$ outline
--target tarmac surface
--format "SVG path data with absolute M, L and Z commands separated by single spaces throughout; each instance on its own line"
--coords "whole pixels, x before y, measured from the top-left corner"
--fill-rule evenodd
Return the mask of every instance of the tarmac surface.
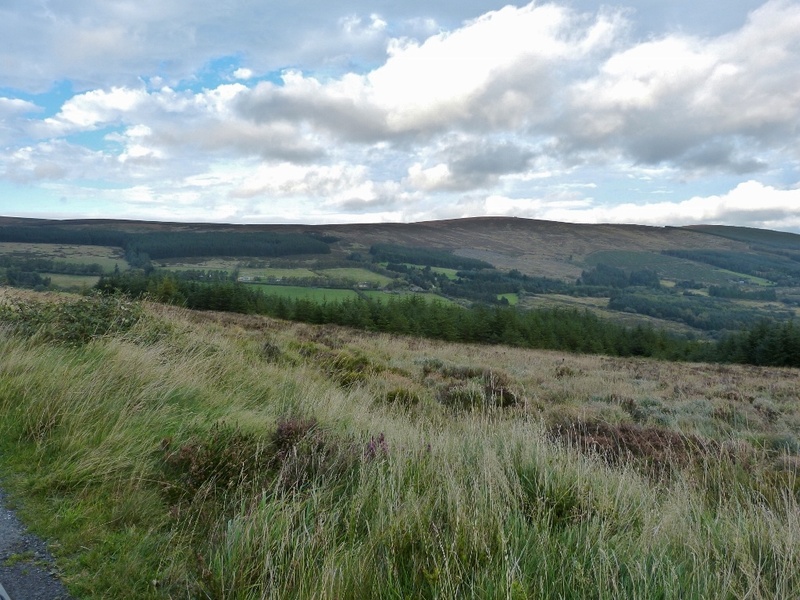
M 0 489 L 0 600 L 74 600 L 58 577 L 53 556 L 48 552 L 46 543 L 38 537 L 28 532 L 12 510 L 7 507 L 6 495 Z

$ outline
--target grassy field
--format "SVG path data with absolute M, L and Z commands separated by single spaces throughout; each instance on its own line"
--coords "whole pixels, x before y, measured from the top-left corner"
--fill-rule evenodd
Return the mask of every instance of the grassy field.
M 683 335 L 697 335 L 698 331 L 690 326 L 664 319 L 630 313 L 621 312 L 607 309 L 608 298 L 602 297 L 585 297 L 554 294 L 545 294 L 541 295 L 525 295 L 518 305 L 523 309 L 560 308 L 575 309 L 575 308 L 588 310 L 602 318 L 630 327 L 642 326 L 651 327 Z
M 511 306 L 516 306 L 519 302 L 519 295 L 514 293 L 509 293 L 503 294 L 498 295 L 498 299 L 505 298 Z
M 0 310 L 0 472 L 26 522 L 49 539 L 70 591 L 80 598 L 792 598 L 800 587 L 800 420 L 796 371 L 617 359 L 430 342 L 412 338 L 373 336 L 330 326 L 316 327 L 232 314 L 199 313 L 120 300 L 42 296 L 4 290 Z
M 73 291 L 89 289 L 97 283 L 100 277 L 94 276 L 66 275 L 62 274 L 48 274 L 45 276 L 51 278 L 51 285 L 63 290 Z
M 320 275 L 316 272 L 307 268 L 274 268 L 270 267 L 262 268 L 249 268 L 245 267 L 240 269 L 240 275 L 245 276 L 266 278 L 283 279 L 314 278 Z
M 366 282 L 373 283 L 383 286 L 389 283 L 393 280 L 386 276 L 361 268 L 335 268 L 319 270 L 317 274 L 333 279 L 343 279 L 350 280 L 356 283 Z
M 357 293 L 353 290 L 345 289 L 314 288 L 310 287 L 291 286 L 260 284 L 249 284 L 256 287 L 261 291 L 268 295 L 275 295 L 284 296 L 290 298 L 296 298 L 309 299 L 315 301 L 320 301 L 337 302 L 342 300 L 353 299 L 357 297 Z
M 361 268 L 315 268 L 311 266 L 276 267 L 240 267 L 241 261 L 230 259 L 215 258 L 193 262 L 181 261 L 165 263 L 168 270 L 179 271 L 190 269 L 200 269 L 232 272 L 238 269 L 240 276 L 253 277 L 259 277 L 263 279 L 277 279 L 284 280 L 321 278 L 352 281 L 354 285 L 361 282 L 375 283 L 379 285 L 385 285 L 393 280 L 389 277 Z

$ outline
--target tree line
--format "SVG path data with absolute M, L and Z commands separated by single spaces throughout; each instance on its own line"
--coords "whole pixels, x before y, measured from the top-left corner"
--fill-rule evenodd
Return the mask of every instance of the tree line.
M 688 296 L 665 292 L 659 293 L 639 293 L 635 291 L 622 290 L 610 297 L 607 307 L 612 310 L 650 316 L 656 318 L 680 322 L 700 330 L 709 331 L 739 330 L 747 327 L 762 314 L 753 308 L 737 305 L 724 296 L 718 297 L 706 297 L 695 295 Z M 775 316 L 783 320 L 792 319 L 793 312 L 787 311 L 774 311 Z
M 264 232 L 210 231 L 163 231 L 134 233 L 116 229 L 86 228 L 71 228 L 47 225 L 27 226 L 15 225 L 0 227 L 0 242 L 64 244 L 120 247 L 124 249 L 126 259 L 133 267 L 146 268 L 150 260 L 183 257 L 233 256 L 278 257 L 296 254 L 330 254 L 329 242 L 336 238 L 304 234 Z
M 76 263 L 72 262 L 55 260 L 46 258 L 22 258 L 11 255 L 0 256 L 0 268 L 11 268 L 26 272 L 49 273 L 77 275 L 102 275 L 104 271 L 102 265 L 95 263 Z
M 417 295 L 390 296 L 385 300 L 362 297 L 334 302 L 297 299 L 265 294 L 255 288 L 232 281 L 203 282 L 179 279 L 167 273 L 159 272 L 149 274 L 126 272 L 102 277 L 96 288 L 107 294 L 122 292 L 135 297 L 146 297 L 199 310 L 213 310 L 255 314 L 316 324 L 335 324 L 377 332 L 410 335 L 456 342 L 495 344 L 626 357 L 636 356 L 675 360 L 745 363 L 749 364 L 800 367 L 800 328 L 794 322 L 778 323 L 762 320 L 752 327 L 727 335 L 717 342 L 693 339 L 646 326 L 628 327 L 603 319 L 586 310 L 555 308 L 522 311 L 513 307 L 476 304 L 468 308 L 453 304 L 427 300 Z
M 703 250 L 663 250 L 663 254 L 707 264 L 726 270 L 762 278 L 783 286 L 797 285 L 800 281 L 800 264 L 788 257 L 773 254 L 769 255 L 719 250 Z
M 107 294 L 121 292 L 137 297 L 147 297 L 200 310 L 215 310 L 267 315 L 277 318 L 319 324 L 329 323 L 379 332 L 402 334 L 469 343 L 500 343 L 524 347 L 628 356 L 654 356 L 673 359 L 685 357 L 698 343 L 683 339 L 646 327 L 629 328 L 603 320 L 589 312 L 575 309 L 548 309 L 521 311 L 511 307 L 477 304 L 468 308 L 454 304 L 427 300 L 417 295 L 389 296 L 384 300 L 362 297 L 335 302 L 288 298 L 283 296 L 264 294 L 253 287 L 230 281 L 202 282 L 179 279 L 171 274 L 159 272 L 149 274 L 126 272 L 102 277 L 96 288 Z

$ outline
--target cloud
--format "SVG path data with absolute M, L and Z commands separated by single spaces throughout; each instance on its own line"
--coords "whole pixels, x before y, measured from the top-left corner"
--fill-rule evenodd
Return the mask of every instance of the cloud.
M 244 80 L 252 79 L 255 74 L 252 69 L 240 67 L 233 72 L 233 76 L 235 79 Z
M 31 102 L 20 99 L 0 97 L 0 118 L 5 119 L 12 116 L 33 112 L 40 110 L 38 106 Z
M 610 43 L 621 21 L 618 15 L 599 15 L 595 21 L 587 23 L 583 18 L 560 6 L 530 4 L 520 8 L 510 6 L 486 14 L 455 31 L 433 36 L 421 44 L 402 40 L 393 40 L 386 64 L 368 74 L 366 83 L 371 100 L 386 111 L 390 130 L 398 131 L 440 130 L 447 127 L 462 126 L 471 129 L 489 127 L 520 127 L 551 113 L 550 101 L 554 92 L 549 80 L 556 78 L 560 68 L 572 61 L 583 60 Z
M 23 134 L 23 132 L 27 126 L 25 116 L 30 113 L 35 113 L 41 110 L 38 106 L 31 102 L 21 99 L 0 97 L 0 144 L 14 144 Z
M 49 89 L 55 81 L 69 80 L 79 92 L 97 87 L 134 86 L 142 76 L 158 76 L 170 86 L 193 78 L 204 66 L 222 56 L 238 56 L 257 74 L 302 64 L 309 70 L 345 69 L 356 63 L 375 64 L 385 57 L 386 41 L 390 35 L 416 36 L 430 33 L 443 18 L 449 27 L 463 20 L 462 14 L 476 15 L 492 8 L 495 0 L 471 0 L 455 5 L 410 0 L 404 3 L 380 3 L 381 15 L 358 0 L 296 3 L 289 0 L 273 0 L 267 4 L 259 0 L 238 0 L 233 3 L 210 0 L 115 0 L 84 0 L 76 2 L 5 0 L 0 8 L 0 85 L 37 93 Z M 393 33 L 388 32 L 390 19 Z
M 265 215 L 312 220 L 410 219 L 499 213 L 546 218 L 613 220 L 753 219 L 760 223 L 793 223 L 784 198 L 797 199 L 789 185 L 800 178 L 800 87 L 800 1 L 774 0 L 764 3 L 735 29 L 713 35 L 679 27 L 636 38 L 635 12 L 621 8 L 582 13 L 571 6 L 590 6 L 588 0 L 501 7 L 483 0 L 468 0 L 462 7 L 436 6 L 421 12 L 418 0 L 367 11 L 356 0 L 314 5 L 306 17 L 283 0 L 269 6 L 250 0 L 230 4 L 200 0 L 189 5 L 176 0 L 62 3 L 40 2 L 23 18 L 24 1 L 10 0 L 0 9 L 0 82 L 33 90 L 67 79 L 73 89 L 55 109 L 40 98 L 0 98 L 0 171 L 10 181 L 75 187 L 76 193 L 109 184 L 123 190 L 118 201 L 153 208 L 176 200 L 203 213 L 246 220 Z M 781 203 L 758 215 L 746 207 L 733 208 L 741 180 L 753 178 L 749 198 L 763 208 L 762 198 L 781 198 Z M 685 200 L 649 203 L 655 190 Z M 621 208 L 613 207 L 608 189 L 622 192 Z M 686 184 L 700 181 L 702 194 Z M 280 28 L 270 19 L 280 13 Z
M 672 34 L 630 46 L 611 55 L 600 67 L 596 76 L 573 83 L 559 136 L 564 152 L 608 152 L 610 148 L 618 149 L 633 161 L 648 164 L 671 163 L 691 169 L 695 167 L 744 172 L 764 167 L 761 153 L 770 148 L 796 146 L 793 141 L 800 126 L 800 91 L 795 82 L 800 80 L 800 49 L 796 41 L 800 28 L 800 4 L 780 1 L 767 3 L 752 13 L 742 29 L 714 38 L 703 38 Z
M 526 172 L 531 166 L 535 153 L 531 149 L 506 140 L 497 142 L 478 138 L 460 139 L 453 141 L 445 140 L 445 147 L 436 152 L 433 166 L 425 167 L 421 161 L 409 166 L 407 181 L 414 188 L 430 192 L 441 191 L 463 191 L 489 188 L 495 185 L 505 175 Z
M 94 90 L 73 97 L 66 102 L 56 116 L 44 120 L 44 124 L 48 130 L 41 135 L 61 136 L 78 131 L 92 130 L 99 126 L 123 120 L 149 99 L 144 89 L 134 89 L 114 87 L 109 90 Z
M 684 201 L 625 203 L 613 206 L 591 206 L 576 208 L 547 207 L 543 213 L 543 218 L 589 223 L 594 222 L 637 223 L 661 226 L 666 225 L 723 224 L 772 229 L 788 229 L 800 227 L 800 214 L 797 209 L 800 204 L 800 188 L 780 189 L 750 180 L 737 185 L 734 189 L 720 195 L 696 196 Z

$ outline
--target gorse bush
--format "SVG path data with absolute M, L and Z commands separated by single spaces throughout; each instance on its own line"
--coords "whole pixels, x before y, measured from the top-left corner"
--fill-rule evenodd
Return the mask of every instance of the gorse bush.
M 21 298 L 4 299 L 0 306 L 0 322 L 26 337 L 35 337 L 44 342 L 56 342 L 74 346 L 85 344 L 96 338 L 128 331 L 142 318 L 143 312 L 141 304 L 120 295 L 103 296 L 97 294 L 75 300 L 65 300 L 57 302 L 44 302 Z

